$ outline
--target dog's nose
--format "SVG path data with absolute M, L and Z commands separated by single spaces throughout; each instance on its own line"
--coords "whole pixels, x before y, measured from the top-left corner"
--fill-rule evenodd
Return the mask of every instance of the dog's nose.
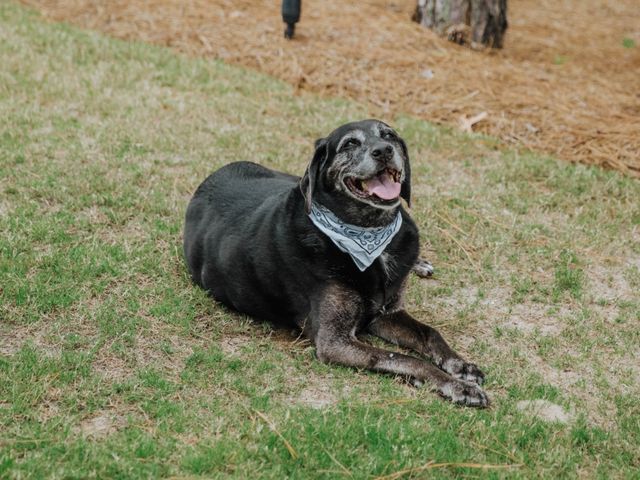
M 374 159 L 379 160 L 388 160 L 392 157 L 393 151 L 393 147 L 388 143 L 384 142 L 380 142 L 373 146 L 371 151 L 371 155 Z

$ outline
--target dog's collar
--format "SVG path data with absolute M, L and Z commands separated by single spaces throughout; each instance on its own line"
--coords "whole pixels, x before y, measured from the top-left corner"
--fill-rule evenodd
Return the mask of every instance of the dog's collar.
M 373 263 L 389 244 L 400 229 L 402 224 L 402 218 L 400 210 L 392 222 L 388 226 L 369 228 L 348 224 L 342 221 L 327 208 L 313 201 L 309 216 L 314 225 L 330 238 L 337 247 L 342 251 L 349 254 L 359 270 L 363 271 Z

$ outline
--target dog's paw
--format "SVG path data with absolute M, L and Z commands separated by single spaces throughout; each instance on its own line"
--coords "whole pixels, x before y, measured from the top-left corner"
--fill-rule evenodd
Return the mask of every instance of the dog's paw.
M 448 373 L 455 378 L 480 385 L 484 383 L 485 374 L 474 364 L 466 362 L 464 360 L 456 358 L 449 358 L 443 362 L 441 369 Z
M 413 271 L 418 277 L 423 278 L 427 278 L 432 276 L 434 272 L 434 268 L 432 264 L 426 260 L 419 258 L 416 262 L 413 267 Z
M 439 386 L 437 390 L 441 396 L 457 404 L 471 407 L 484 408 L 488 407 L 490 404 L 489 396 L 476 384 L 459 380 L 451 380 L 453 381 L 446 382 Z

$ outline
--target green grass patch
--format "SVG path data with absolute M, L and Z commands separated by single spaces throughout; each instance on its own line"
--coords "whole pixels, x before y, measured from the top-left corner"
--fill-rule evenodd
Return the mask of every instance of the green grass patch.
M 636 45 L 636 43 L 634 39 L 625 37 L 622 41 L 622 44 L 624 48 L 628 48 L 630 49 L 635 47 Z

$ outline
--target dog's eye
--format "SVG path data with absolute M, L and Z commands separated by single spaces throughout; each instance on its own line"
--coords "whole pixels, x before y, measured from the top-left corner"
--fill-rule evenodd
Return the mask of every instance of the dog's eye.
M 397 137 L 395 133 L 391 131 L 385 131 L 383 132 L 382 132 L 381 136 L 383 139 L 392 140 L 396 139 Z
M 356 138 L 350 138 L 345 141 L 341 144 L 340 151 L 343 151 L 348 149 L 357 147 L 361 145 L 361 141 Z

